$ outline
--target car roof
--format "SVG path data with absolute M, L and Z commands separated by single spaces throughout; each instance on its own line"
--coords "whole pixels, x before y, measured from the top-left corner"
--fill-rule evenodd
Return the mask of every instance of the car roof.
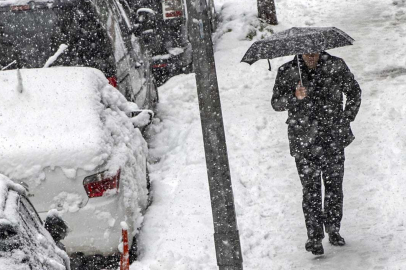
M 101 102 L 101 89 L 108 86 L 108 82 L 101 71 L 92 68 L 76 67 L 56 67 L 52 68 L 13 70 L 0 72 L 0 80 L 3 86 L 0 92 L 0 118 L 2 123 L 0 127 L 0 151 L 2 155 L 0 162 L 0 172 L 18 180 L 30 177 L 39 172 L 39 167 L 84 168 L 95 168 L 109 155 L 104 148 L 109 138 L 105 132 L 101 116 L 105 106 Z

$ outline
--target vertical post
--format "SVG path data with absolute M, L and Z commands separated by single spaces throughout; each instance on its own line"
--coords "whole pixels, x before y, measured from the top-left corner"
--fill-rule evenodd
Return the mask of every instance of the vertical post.
M 217 263 L 220 270 L 242 270 L 242 256 L 236 218 L 231 179 L 228 158 L 219 93 L 211 34 L 211 27 L 206 0 L 186 0 L 188 13 L 188 19 L 190 38 L 193 50 L 193 62 L 196 79 L 205 154 L 211 201 L 214 229 L 214 237 L 216 252 Z
M 121 255 L 120 266 L 120 270 L 129 270 L 130 263 L 129 260 L 129 252 L 128 233 L 128 226 L 125 222 L 121 222 L 122 230 L 122 236 L 123 250 Z
M 273 25 L 277 25 L 279 23 L 278 22 L 276 14 L 276 9 L 274 0 L 257 0 L 258 10 L 258 17 L 262 19 L 269 24 Z

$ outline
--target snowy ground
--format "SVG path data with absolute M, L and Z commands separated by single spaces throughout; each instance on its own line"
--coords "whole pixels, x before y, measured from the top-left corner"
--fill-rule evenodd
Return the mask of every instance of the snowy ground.
M 406 0 L 307 0 L 276 0 L 280 25 L 271 29 L 279 31 L 295 26 L 336 26 L 351 35 L 356 41 L 355 46 L 329 51 L 334 55 L 344 58 L 363 89 L 363 101 L 357 120 L 351 125 L 357 139 L 346 150 L 346 173 L 344 183 L 344 218 L 342 224 L 342 233 L 348 244 L 344 247 L 332 247 L 324 239 L 325 255 L 317 258 L 304 250 L 306 234 L 301 206 L 301 187 L 293 159 L 289 156 L 286 121 L 287 113 L 278 113 L 272 110 L 270 101 L 277 67 L 293 57 L 272 60 L 274 72 L 267 71 L 267 61 L 261 61 L 251 66 L 239 62 L 247 48 L 267 30 L 260 31 L 256 19 L 256 0 L 215 0 L 223 20 L 215 36 L 216 48 L 216 61 L 228 147 L 239 229 L 241 238 L 245 269 L 406 269 L 406 235 L 405 198 L 406 133 L 403 128 L 406 124 L 406 60 Z M 161 102 L 158 115 L 162 121 L 153 124 L 150 157 L 154 164 L 150 166 L 154 200 L 146 215 L 140 241 L 141 257 L 130 269 L 186 269 L 217 269 L 213 239 L 213 230 L 196 90 L 193 74 L 177 76 L 160 88 Z

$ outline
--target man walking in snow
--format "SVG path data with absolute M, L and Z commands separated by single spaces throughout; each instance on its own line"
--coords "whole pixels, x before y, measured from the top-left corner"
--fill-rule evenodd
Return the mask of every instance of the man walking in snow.
M 324 253 L 322 242 L 324 235 L 323 224 L 329 236 L 329 241 L 332 245 L 341 246 L 345 245 L 344 239 L 339 233 L 343 212 L 343 190 L 342 186 L 344 173 L 344 150 L 355 138 L 350 127 L 350 122 L 354 121 L 361 103 L 361 89 L 344 61 L 325 52 L 297 56 L 292 60 L 279 68 L 273 91 L 272 104 L 275 111 L 288 111 L 288 135 L 291 155 L 295 158 L 296 165 L 303 188 L 303 209 L 308 237 L 305 248 L 317 256 Z M 321 179 L 323 179 L 325 189 L 324 212 L 322 208 Z M 346 94 L 346 104 L 343 110 L 343 94 Z

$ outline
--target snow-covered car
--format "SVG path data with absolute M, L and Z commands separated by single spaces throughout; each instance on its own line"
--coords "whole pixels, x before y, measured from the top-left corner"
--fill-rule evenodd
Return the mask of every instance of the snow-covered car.
M 153 109 L 158 101 L 158 93 L 154 77 L 151 73 L 150 60 L 144 49 L 137 38 L 132 33 L 132 25 L 128 17 L 130 12 L 126 0 L 26 0 L 8 1 L 0 1 L 0 67 L 19 68 L 42 68 L 46 63 L 49 57 L 55 54 L 62 43 L 68 46 L 51 66 L 78 66 L 93 67 L 102 71 L 113 86 L 117 87 L 129 101 L 136 102 L 140 108 Z
M 9 270 L 23 270 L 27 269 L 36 270 L 70 270 L 69 256 L 57 246 L 51 236 L 44 227 L 41 220 L 32 204 L 26 196 L 26 191 L 24 187 L 11 181 L 8 177 L 0 174 L 0 269 Z
M 13 70 L 0 72 L 0 83 L 2 87 L 0 93 L 0 172 L 12 179 L 25 184 L 29 190 L 28 195 L 43 220 L 50 209 L 57 209 L 72 230 L 63 242 L 69 255 L 95 255 L 108 256 L 118 254 L 121 234 L 120 222 L 125 221 L 129 226 L 131 253 L 133 258 L 136 245 L 131 245 L 143 220 L 143 213 L 148 203 L 147 174 L 146 170 L 147 144 L 138 127 L 147 124 L 151 111 L 142 111 L 134 117 L 131 116 L 140 110 L 136 103 L 130 102 L 115 88 L 109 84 L 102 72 L 93 68 L 75 67 L 57 67 L 51 68 Z
M 184 0 L 165 0 L 159 1 L 139 0 L 137 1 L 131 1 L 130 4 L 134 10 L 136 10 L 133 20 L 135 24 L 135 32 L 146 44 L 152 54 L 152 70 L 159 86 L 164 83 L 170 78 L 181 73 L 188 73 L 192 71 L 192 47 L 188 35 L 187 16 Z M 217 21 L 213 0 L 207 0 L 207 4 L 210 10 L 209 14 L 211 21 L 213 31 L 215 30 Z

